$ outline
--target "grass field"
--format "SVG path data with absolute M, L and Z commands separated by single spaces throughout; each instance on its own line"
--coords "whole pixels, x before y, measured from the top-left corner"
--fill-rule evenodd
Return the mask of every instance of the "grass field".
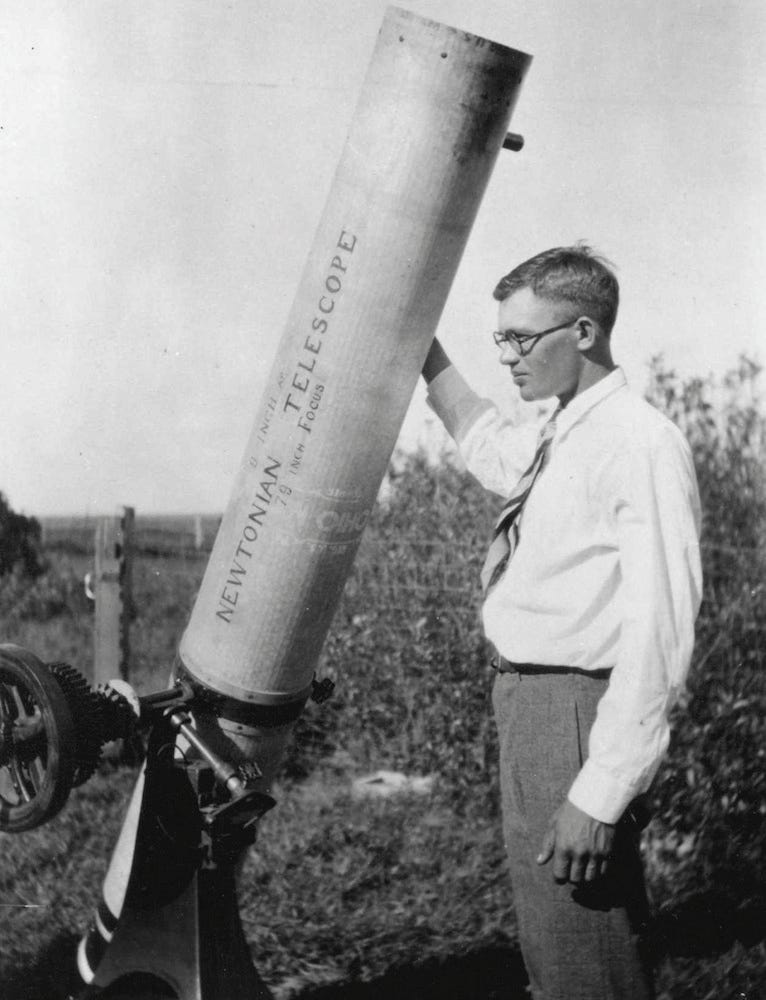
M 243 922 L 256 964 L 279 1000 L 376 1000 L 395 996 L 399 1000 L 519 1000 L 526 995 L 499 827 L 495 738 L 488 700 L 491 676 L 478 623 L 477 568 L 494 505 L 450 464 L 435 469 L 419 456 L 402 462 L 393 476 L 391 502 L 377 507 L 328 637 L 318 672 L 338 681 L 332 701 L 306 709 L 275 792 L 279 804 L 261 823 L 258 842 L 247 858 L 240 897 Z M 766 623 L 763 549 L 764 497 L 760 456 L 750 447 L 752 425 L 739 424 L 711 442 L 712 430 L 686 428 L 695 449 L 706 512 L 706 586 L 688 694 L 675 713 L 674 740 L 654 793 L 655 814 L 644 844 L 654 915 L 649 938 L 657 960 L 660 1000 L 755 1000 L 766 996 Z M 27 835 L 2 837 L 0 876 L 0 997 L 4 1000 L 63 1000 L 75 987 L 74 946 L 90 918 L 135 775 L 135 768 L 104 764 L 52 823 Z M 21 643 L 46 660 L 63 659 L 83 669 L 92 655 L 92 614 L 81 583 L 90 563 L 87 535 L 48 531 L 48 571 L 33 584 L 10 578 L 0 582 L 1 639 Z M 131 680 L 141 693 L 163 687 L 206 560 L 190 545 L 187 521 L 182 546 L 168 522 L 138 556 L 134 570 L 137 618 L 132 627 Z M 352 780 L 380 768 L 435 777 L 431 793 L 361 801 L 352 794 Z M 698 413 L 678 387 L 670 385 L 693 418 Z

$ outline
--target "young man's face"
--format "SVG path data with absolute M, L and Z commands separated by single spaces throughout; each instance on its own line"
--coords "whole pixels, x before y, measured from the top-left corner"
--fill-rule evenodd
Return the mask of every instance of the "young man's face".
M 508 366 L 522 398 L 526 401 L 539 400 L 557 396 L 565 403 L 576 394 L 584 360 L 577 347 L 579 314 L 575 305 L 565 302 L 557 302 L 537 297 L 529 288 L 521 288 L 499 304 L 498 329 L 501 333 L 513 332 L 518 335 L 521 345 L 517 346 L 510 342 L 502 343 L 500 363 Z M 537 340 L 525 339 L 545 331 L 545 335 Z

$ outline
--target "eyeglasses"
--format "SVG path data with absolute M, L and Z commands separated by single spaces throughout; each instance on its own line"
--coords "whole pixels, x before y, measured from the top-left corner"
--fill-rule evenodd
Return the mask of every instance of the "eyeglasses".
M 528 355 L 533 349 L 540 338 L 573 325 L 578 320 L 574 319 L 565 323 L 549 328 L 538 333 L 525 335 L 519 334 L 512 330 L 502 331 L 494 331 L 493 336 L 495 343 L 502 348 L 506 343 L 510 343 L 521 357 Z

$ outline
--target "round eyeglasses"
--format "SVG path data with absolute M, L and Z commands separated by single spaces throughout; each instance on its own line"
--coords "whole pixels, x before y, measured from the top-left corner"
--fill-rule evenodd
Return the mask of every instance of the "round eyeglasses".
M 522 358 L 529 354 L 539 340 L 543 337 L 573 325 L 578 319 L 574 319 L 567 322 L 533 334 L 519 334 L 512 330 L 498 331 L 493 331 L 493 338 L 498 347 L 502 347 L 509 342 Z

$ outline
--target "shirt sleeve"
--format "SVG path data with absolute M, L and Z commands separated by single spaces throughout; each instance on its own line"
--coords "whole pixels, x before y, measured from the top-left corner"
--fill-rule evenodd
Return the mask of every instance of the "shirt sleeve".
M 614 483 L 606 495 L 619 549 L 622 617 L 618 657 L 590 733 L 588 757 L 570 790 L 568 799 L 594 819 L 615 824 L 633 798 L 648 789 L 669 742 L 668 714 L 683 688 L 692 655 L 695 619 L 700 606 L 702 579 L 699 550 L 700 507 L 695 474 L 688 444 L 671 424 L 661 432 L 657 446 L 624 456 L 615 466 Z
M 523 474 L 535 452 L 538 430 L 534 423 L 518 425 L 503 414 L 491 400 L 480 397 L 468 384 L 453 365 L 449 365 L 428 384 L 427 403 L 440 419 L 455 442 L 468 470 L 484 488 L 503 497 L 509 494 Z

